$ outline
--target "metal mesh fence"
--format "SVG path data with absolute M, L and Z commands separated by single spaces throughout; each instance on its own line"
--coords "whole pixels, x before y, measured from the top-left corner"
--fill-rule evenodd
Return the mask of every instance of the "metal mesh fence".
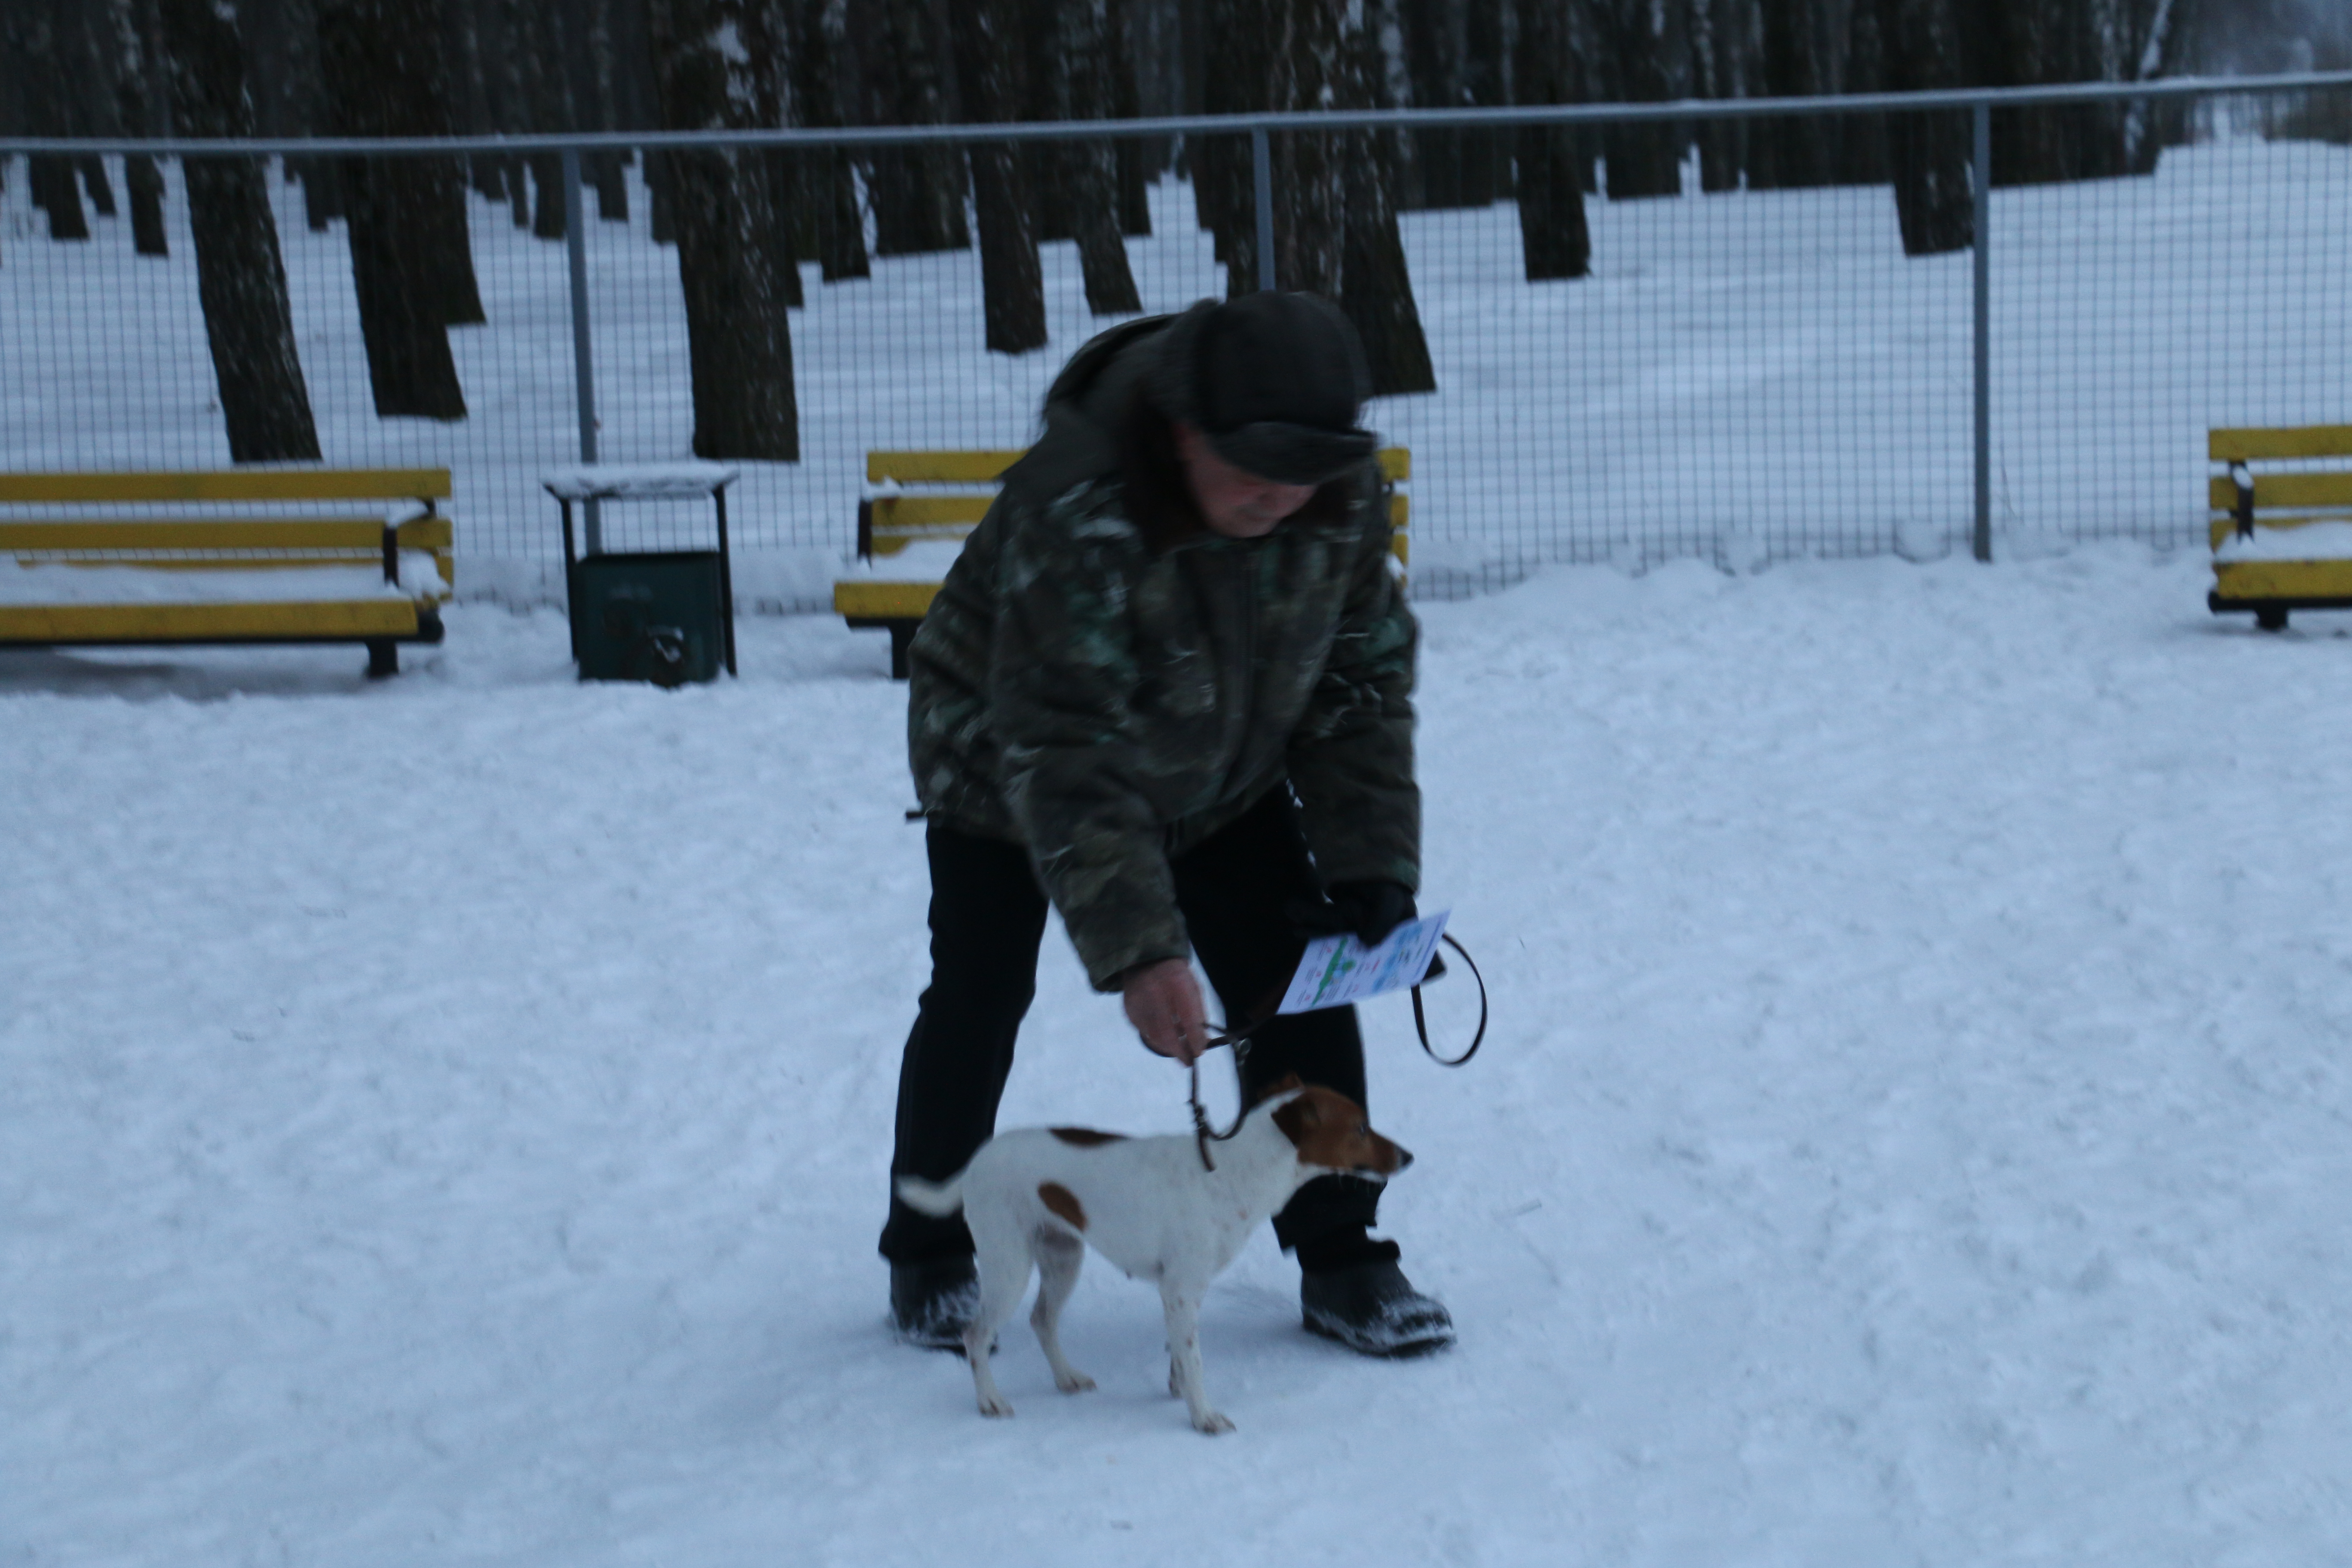
M 1400 214 L 1400 231 L 1437 390 L 1376 400 L 1369 420 L 1412 453 L 1415 591 L 1447 595 L 1506 583 L 1545 563 L 1709 557 L 1737 570 L 1790 556 L 1965 551 L 1975 510 L 1975 254 L 1906 255 L 1886 185 L 1706 192 L 1695 147 L 1675 195 L 1584 199 L 1592 247 L 1589 277 L 1527 282 L 1517 204 Z M 2178 135 L 2147 176 L 2011 184 L 1995 151 L 1987 235 L 1992 521 L 1996 550 L 2119 535 L 2176 547 L 2202 539 L 2208 426 L 2351 421 L 2352 89 L 2207 98 L 2175 107 Z M 1016 357 L 986 352 L 975 251 L 875 258 L 869 277 L 828 283 L 807 263 L 791 327 L 802 460 L 749 465 L 732 506 L 751 603 L 816 605 L 852 541 L 867 448 L 1020 446 L 1066 354 L 1117 319 L 1090 313 L 1073 242 L 1041 247 L 1049 345 Z M 449 332 L 467 410 L 459 422 L 376 416 L 342 225 L 314 230 L 275 161 L 270 184 L 300 358 L 328 464 L 448 466 L 456 476 L 461 586 L 527 589 L 560 549 L 555 508 L 539 477 L 580 457 L 568 253 L 478 194 L 466 199 L 485 322 Z M 99 219 L 88 242 L 54 242 L 14 158 L 0 210 L 0 470 L 208 468 L 228 463 L 178 163 L 164 160 L 169 257 L 134 256 L 127 221 Z M 655 241 L 643 159 L 631 162 L 625 220 L 583 193 L 588 314 L 603 460 L 663 461 L 691 456 L 695 414 L 677 248 Z M 1150 188 L 1150 233 L 1125 240 L 1143 310 L 1169 311 L 1226 289 L 1181 164 Z M 607 539 L 652 546 L 688 542 L 708 520 L 684 506 L 614 512 Z M 1850 106 L 1778 107 L 1838 137 L 1862 133 Z M 2049 111 L 1994 107 L 1995 149 L 2012 143 L 1999 117 Z M 1695 120 L 1664 132 L 1693 147 Z

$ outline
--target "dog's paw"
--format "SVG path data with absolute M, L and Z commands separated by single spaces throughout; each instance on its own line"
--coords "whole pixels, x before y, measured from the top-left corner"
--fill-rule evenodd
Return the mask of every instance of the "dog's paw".
M 979 1402 L 979 1411 L 984 1416 L 993 1418 L 1006 1418 L 1014 1415 L 1014 1410 L 1011 1402 L 1001 1395 L 982 1397 Z
M 1074 1370 L 1066 1376 L 1056 1375 L 1056 1388 L 1066 1395 L 1094 1391 L 1097 1386 L 1093 1377 Z
M 1228 1417 L 1218 1412 L 1212 1410 L 1198 1414 L 1193 1418 L 1192 1425 L 1196 1430 L 1205 1435 L 1214 1436 L 1232 1432 L 1235 1430 L 1234 1425 Z

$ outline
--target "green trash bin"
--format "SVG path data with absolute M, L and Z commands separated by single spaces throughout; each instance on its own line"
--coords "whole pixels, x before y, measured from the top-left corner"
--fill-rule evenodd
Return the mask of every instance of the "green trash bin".
M 570 594 L 574 657 L 583 680 L 639 680 L 664 687 L 714 680 L 725 662 L 727 609 L 721 558 L 717 551 L 609 553 L 583 557 L 572 566 Z
M 542 481 L 562 504 L 565 574 L 572 653 L 582 679 L 639 680 L 667 688 L 715 679 L 721 667 L 731 676 L 736 669 L 725 489 L 738 470 L 714 464 L 681 463 L 605 467 L 592 465 L 559 471 Z M 705 495 L 716 504 L 717 550 L 610 552 L 598 548 L 597 507 L 611 501 L 673 500 Z M 585 552 L 575 551 L 573 504 L 588 506 L 589 542 Z

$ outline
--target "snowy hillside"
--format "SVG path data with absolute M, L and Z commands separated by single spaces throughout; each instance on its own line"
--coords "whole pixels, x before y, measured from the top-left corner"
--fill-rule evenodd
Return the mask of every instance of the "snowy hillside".
M 1430 883 L 1495 986 L 1496 1033 L 1460 1074 L 1421 1059 L 1401 1006 L 1372 1008 L 1374 1120 L 1419 1154 L 1386 1205 L 1414 1276 L 1452 1305 L 1460 1347 L 1418 1364 L 1360 1362 L 1297 1328 L 1294 1272 L 1262 1236 L 1208 1300 L 1207 1373 L 1238 1433 L 1203 1440 L 1164 1394 L 1158 1307 L 1147 1289 L 1090 1268 L 1064 1331 L 1102 1391 L 1065 1401 L 1018 1324 L 998 1363 L 1018 1419 L 982 1422 L 960 1365 L 889 1342 L 876 1257 L 896 1058 L 922 975 L 924 879 L 881 642 L 817 617 L 747 622 L 740 682 L 672 694 L 573 684 L 559 617 L 459 606 L 447 646 L 372 688 L 356 650 L 0 656 L 6 926 L 0 950 L 0 1563 L 32 1564 L 1128 1564 L 2323 1563 L 2352 1540 L 2347 1021 L 2352 1023 L 2352 743 L 2332 704 L 2352 673 L 2342 616 L 2269 637 L 2205 616 L 2203 561 L 2110 546 L 1986 570 L 1961 562 L 1560 572 L 1479 603 L 1428 605 L 1423 729 Z M 1054 935 L 1005 1119 L 1180 1130 L 1182 1079 L 1145 1057 Z

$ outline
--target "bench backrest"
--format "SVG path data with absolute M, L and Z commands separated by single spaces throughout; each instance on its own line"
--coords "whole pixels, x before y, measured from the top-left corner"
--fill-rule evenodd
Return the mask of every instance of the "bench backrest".
M 453 528 L 436 504 L 452 494 L 448 469 L 284 469 L 165 472 L 0 474 L 0 551 L 26 564 L 132 565 L 165 569 L 238 569 L 383 563 L 387 548 L 431 552 L 445 586 L 454 584 Z M 404 500 L 422 508 L 417 515 L 392 524 L 379 507 L 370 515 L 234 514 L 221 509 L 243 503 L 362 503 Z M 146 509 L 134 517 L 91 517 L 87 510 L 129 507 Z
M 2218 550 L 2233 533 L 2249 532 L 2255 527 L 2292 528 L 2320 521 L 2352 521 L 2352 469 L 2343 466 L 2352 459 L 2352 425 L 2269 428 L 2219 428 L 2209 431 L 2209 459 L 2221 470 L 2209 479 L 2210 534 L 2212 546 Z
M 1025 454 L 1024 449 L 941 449 L 934 450 L 876 450 L 866 453 L 866 482 L 965 487 L 958 489 L 886 494 L 860 501 L 856 554 L 865 560 L 898 554 L 914 542 L 929 540 L 961 541 L 981 520 L 995 497 L 994 485 L 1005 469 Z M 1391 488 L 1390 504 L 1395 554 L 1401 563 L 1407 560 L 1408 497 Z M 1382 477 L 1391 487 L 1410 478 L 1410 449 L 1390 447 L 1377 453 Z

